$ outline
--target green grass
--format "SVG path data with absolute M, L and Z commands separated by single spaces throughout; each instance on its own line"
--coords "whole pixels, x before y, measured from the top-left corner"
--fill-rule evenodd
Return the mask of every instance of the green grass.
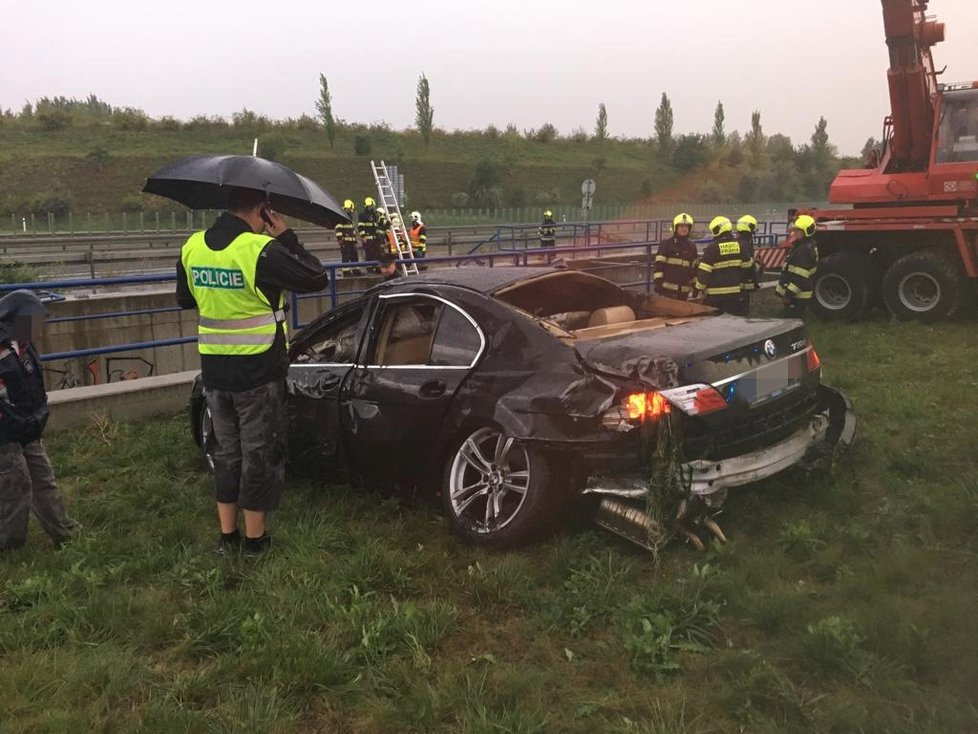
M 35 525 L 26 548 L 0 556 L 0 732 L 118 731 L 409 732 L 967 732 L 978 722 L 978 632 L 972 622 L 978 596 L 978 465 L 973 429 L 978 422 L 978 348 L 972 315 L 951 323 L 933 327 L 874 320 L 858 325 L 811 325 L 827 381 L 848 392 L 861 419 L 857 446 L 830 469 L 809 475 L 792 472 L 731 494 L 720 521 L 732 542 L 697 553 L 685 544 L 668 546 L 656 567 L 648 555 L 594 529 L 568 533 L 519 552 L 486 553 L 458 544 L 434 509 L 292 476 L 282 511 L 272 519 L 277 547 L 259 563 L 213 556 L 216 525 L 208 481 L 181 416 L 51 436 L 49 447 L 73 514 L 86 526 L 81 538 L 55 553 Z

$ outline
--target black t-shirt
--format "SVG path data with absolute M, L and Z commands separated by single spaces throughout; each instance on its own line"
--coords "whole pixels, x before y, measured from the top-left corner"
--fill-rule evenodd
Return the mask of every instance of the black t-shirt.
M 317 258 L 304 249 L 293 231 L 289 229 L 268 243 L 259 255 L 256 270 L 256 286 L 272 304 L 277 304 L 281 292 L 286 290 L 301 293 L 322 291 L 328 284 L 328 274 Z M 288 360 L 283 327 L 280 323 L 272 348 L 258 355 L 201 355 L 202 380 L 206 388 L 238 392 L 255 388 L 268 382 L 284 378 L 288 369 Z M 220 215 L 211 228 L 205 231 L 205 242 L 212 251 L 225 250 L 239 235 L 252 231 L 245 221 L 227 212 Z M 182 262 L 178 260 L 176 268 L 176 296 L 178 304 L 184 309 L 197 309 L 197 304 L 190 289 Z

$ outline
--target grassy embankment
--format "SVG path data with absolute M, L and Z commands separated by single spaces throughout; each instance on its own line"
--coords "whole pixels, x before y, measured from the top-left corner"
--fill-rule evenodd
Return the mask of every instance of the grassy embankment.
M 491 138 L 482 133 L 436 133 L 427 152 L 417 131 L 395 132 L 375 128 L 368 131 L 341 130 L 332 150 L 321 130 L 281 129 L 258 136 L 280 150 L 276 158 L 324 184 L 337 197 L 358 199 L 374 191 L 369 165 L 370 158 L 402 164 L 412 207 L 451 207 L 453 194 L 469 191 L 477 164 L 487 160 L 495 165 L 504 206 L 531 206 L 555 203 L 578 206 L 581 180 L 590 176 L 597 181 L 600 203 L 628 204 L 673 183 L 678 177 L 674 170 L 657 162 L 648 142 L 609 141 L 600 147 L 591 142 L 560 139 L 545 143 L 502 134 Z M 76 216 L 86 213 L 119 212 L 125 207 L 135 210 L 139 191 L 149 173 L 175 157 L 198 153 L 250 154 L 256 131 L 232 126 L 166 130 L 154 125 L 144 130 L 119 130 L 106 124 L 77 126 L 51 131 L 9 123 L 0 128 L 0 199 L 20 194 L 67 193 Z M 354 149 L 356 136 L 369 136 L 372 148 L 369 156 L 357 156 Z M 159 207 L 163 202 L 147 201 L 146 208 Z
M 457 544 L 433 510 L 295 477 L 274 525 L 278 544 L 271 556 L 257 563 L 215 558 L 210 485 L 181 417 L 133 424 L 104 424 L 50 439 L 51 452 L 73 512 L 86 526 L 82 537 L 56 553 L 34 529 L 27 548 L 0 556 L 0 730 L 7 732 L 63 731 L 462 732 L 965 732 L 978 723 L 978 635 L 973 620 L 978 594 L 978 467 L 973 428 L 978 422 L 978 355 L 973 315 L 942 326 L 894 325 L 880 319 L 857 325 L 812 325 L 826 380 L 850 394 L 862 424 L 850 460 L 812 477 L 792 473 L 731 494 L 721 521 L 732 542 L 700 554 L 679 544 L 667 548 L 657 569 L 646 554 L 594 529 L 567 534 L 515 553 L 485 553 Z

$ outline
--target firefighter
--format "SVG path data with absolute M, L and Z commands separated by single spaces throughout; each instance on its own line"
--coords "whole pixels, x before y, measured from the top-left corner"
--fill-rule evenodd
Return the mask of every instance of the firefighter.
M 419 211 L 411 211 L 411 225 L 409 231 L 409 236 L 412 248 L 413 257 L 416 259 L 423 259 L 426 255 L 427 240 L 426 237 L 426 227 L 423 222 Z
M 538 229 L 539 241 L 540 248 L 551 248 L 555 247 L 556 237 L 556 225 L 552 211 L 548 209 L 543 212 L 543 221 Z M 545 261 L 548 263 L 552 262 L 553 256 L 548 254 Z
M 389 248 L 389 252 L 397 257 L 401 255 L 399 244 L 397 238 L 397 230 L 403 230 L 398 212 L 391 212 L 390 226 L 387 232 L 387 236 Z
M 782 317 L 801 317 L 813 295 L 813 280 L 816 273 L 819 256 L 815 239 L 816 225 L 814 218 L 808 215 L 800 215 L 794 221 L 789 230 L 789 239 L 791 250 L 782 266 L 781 273 L 775 291 L 782 301 Z
M 688 213 L 680 213 L 673 219 L 673 235 L 660 243 L 655 259 L 655 270 L 653 276 L 655 294 L 679 300 L 687 300 L 691 294 L 696 273 L 695 261 L 698 255 L 696 245 L 689 239 L 694 221 Z
M 746 256 L 741 245 L 733 234 L 733 225 L 728 217 L 718 216 L 711 221 L 709 227 L 713 240 L 705 249 L 697 269 L 697 276 L 694 285 L 705 304 L 717 308 L 723 312 L 745 316 L 747 311 L 744 283 L 749 278 L 753 265 L 752 258 Z
M 341 253 L 341 259 L 343 263 L 355 263 L 359 261 L 357 250 L 357 235 L 354 223 L 356 216 L 355 206 L 352 200 L 348 199 L 343 202 L 343 209 L 350 220 L 346 222 L 342 222 L 335 227 L 335 233 Z M 343 269 L 344 274 L 353 272 L 349 269 Z
M 754 258 L 754 238 L 758 225 L 756 218 L 746 213 L 738 219 L 736 224 L 737 238 L 741 245 L 746 256 L 750 257 L 753 262 L 749 277 L 745 284 L 746 298 L 749 309 L 750 294 L 759 289 L 763 267 Z
M 376 206 L 374 213 L 374 218 L 376 225 L 377 233 L 376 238 L 378 242 L 380 252 L 389 251 L 390 245 L 391 223 L 387 216 L 386 210 L 380 206 Z
M 328 274 L 317 258 L 306 251 L 280 214 L 272 211 L 263 191 L 234 187 L 230 193 L 228 207 L 208 230 L 194 232 L 183 246 L 176 267 L 176 299 L 181 308 L 198 310 L 198 345 L 204 391 L 213 426 L 214 449 L 211 453 L 221 534 L 216 552 L 224 554 L 241 548 L 245 555 L 256 556 L 266 551 L 272 542 L 266 532 L 266 514 L 278 508 L 283 489 L 286 457 L 286 377 L 289 366 L 285 307 L 287 290 L 302 293 L 322 291 L 328 284 Z M 245 534 L 242 540 L 238 524 L 239 509 L 243 511 Z
M 374 208 L 376 203 L 373 198 L 367 196 L 364 200 L 364 209 L 359 213 L 357 231 L 363 245 L 365 261 L 377 261 L 381 253 Z

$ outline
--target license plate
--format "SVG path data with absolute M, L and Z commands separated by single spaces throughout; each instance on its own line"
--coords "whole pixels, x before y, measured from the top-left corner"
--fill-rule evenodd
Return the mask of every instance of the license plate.
M 755 405 L 778 397 L 798 387 L 803 374 L 801 361 L 796 356 L 765 365 L 758 368 L 753 373 L 738 380 L 737 393 L 750 404 Z

